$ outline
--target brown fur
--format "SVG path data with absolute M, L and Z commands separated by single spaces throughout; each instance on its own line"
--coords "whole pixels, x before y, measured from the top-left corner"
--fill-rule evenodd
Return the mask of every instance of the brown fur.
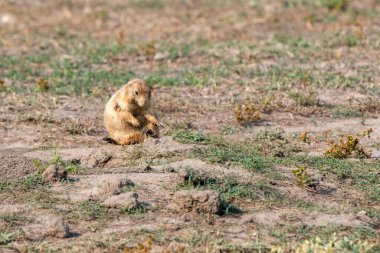
M 147 86 L 145 82 L 139 79 L 133 79 L 113 94 L 113 95 L 107 103 L 104 114 L 104 124 L 112 140 L 114 140 L 117 144 L 126 145 L 133 144 L 141 142 L 149 135 L 153 137 L 158 137 L 159 133 L 159 126 L 160 124 L 152 108 L 151 95 L 151 89 Z

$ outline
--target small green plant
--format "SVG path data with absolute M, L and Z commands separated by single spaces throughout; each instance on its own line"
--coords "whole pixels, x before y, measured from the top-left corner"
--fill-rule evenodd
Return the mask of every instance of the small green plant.
M 5 245 L 9 243 L 14 239 L 14 235 L 11 233 L 4 232 L 0 232 L 0 245 Z
M 322 6 L 329 9 L 330 10 L 346 10 L 350 1 L 351 0 L 322 0 L 318 1 L 320 2 Z
M 39 186 L 43 185 L 43 179 L 41 175 L 41 174 L 36 173 L 28 176 L 24 179 L 22 183 L 25 189 L 34 189 L 38 187 Z
M 332 158 L 344 159 L 349 157 L 353 155 L 358 158 L 369 158 L 370 154 L 366 152 L 363 148 L 359 143 L 360 138 L 365 136 L 370 137 L 372 130 L 371 128 L 370 128 L 361 134 L 356 135 L 356 136 L 348 134 L 344 137 L 345 136 L 340 136 L 339 143 L 334 143 L 336 142 L 332 141 L 329 143 L 329 148 L 324 152 L 325 157 Z
M 306 167 L 302 166 L 298 168 L 292 170 L 292 172 L 296 178 L 296 184 L 301 187 L 315 187 L 316 183 L 315 180 L 313 180 L 307 172 L 306 169 Z
M 304 106 L 313 106 L 318 104 L 317 93 L 314 91 L 309 90 L 310 91 L 305 92 L 303 91 L 297 91 L 291 92 L 289 93 L 289 97 L 294 100 L 297 104 L 297 105 Z
M 39 92 L 45 92 L 49 90 L 49 84 L 47 79 L 41 78 L 37 80 L 36 86 L 36 90 Z
M 269 129 L 262 130 L 258 132 L 256 138 L 260 140 L 267 140 L 271 141 L 280 140 L 285 140 L 284 134 L 284 130 L 280 128 L 276 128 L 267 130 Z
M 80 205 L 80 208 L 83 214 L 87 220 L 93 220 L 97 219 L 101 217 L 105 211 L 103 207 L 101 205 L 91 201 L 86 201 Z
M 354 47 L 358 45 L 359 43 L 359 38 L 354 34 L 348 33 L 350 34 L 345 35 L 344 40 L 345 45 L 349 47 Z
M 275 103 L 275 97 L 274 95 L 270 95 L 265 97 L 260 101 L 260 111 L 264 113 L 268 113 L 268 114 L 273 112 L 277 107 L 277 105 Z
M 134 216 L 138 216 L 143 214 L 147 211 L 145 207 L 143 205 L 139 205 L 139 206 L 132 208 L 125 208 L 121 210 L 123 213 Z
M 252 124 L 260 120 L 261 116 L 259 111 L 253 103 L 252 101 L 248 100 L 245 103 L 237 105 L 235 108 L 235 117 L 237 121 L 240 125 L 245 126 Z

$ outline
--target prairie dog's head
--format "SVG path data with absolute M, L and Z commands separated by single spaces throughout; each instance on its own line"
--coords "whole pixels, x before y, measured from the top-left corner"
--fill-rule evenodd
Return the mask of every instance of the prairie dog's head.
M 145 107 L 149 101 L 151 96 L 151 90 L 146 84 L 143 80 L 138 79 L 134 79 L 130 81 L 129 81 L 127 85 L 128 85 L 128 92 L 129 97 L 133 99 L 136 104 L 140 107 Z

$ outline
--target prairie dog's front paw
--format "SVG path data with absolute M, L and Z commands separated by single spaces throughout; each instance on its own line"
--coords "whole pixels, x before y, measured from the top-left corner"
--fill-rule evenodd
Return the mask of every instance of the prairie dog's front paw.
M 140 127 L 140 124 L 138 120 L 136 119 L 134 119 L 129 122 L 135 127 Z

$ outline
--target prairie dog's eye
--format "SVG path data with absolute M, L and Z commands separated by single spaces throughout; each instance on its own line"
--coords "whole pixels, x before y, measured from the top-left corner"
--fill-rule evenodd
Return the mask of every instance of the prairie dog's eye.
M 135 94 L 138 95 L 139 95 L 138 91 L 135 91 Z

